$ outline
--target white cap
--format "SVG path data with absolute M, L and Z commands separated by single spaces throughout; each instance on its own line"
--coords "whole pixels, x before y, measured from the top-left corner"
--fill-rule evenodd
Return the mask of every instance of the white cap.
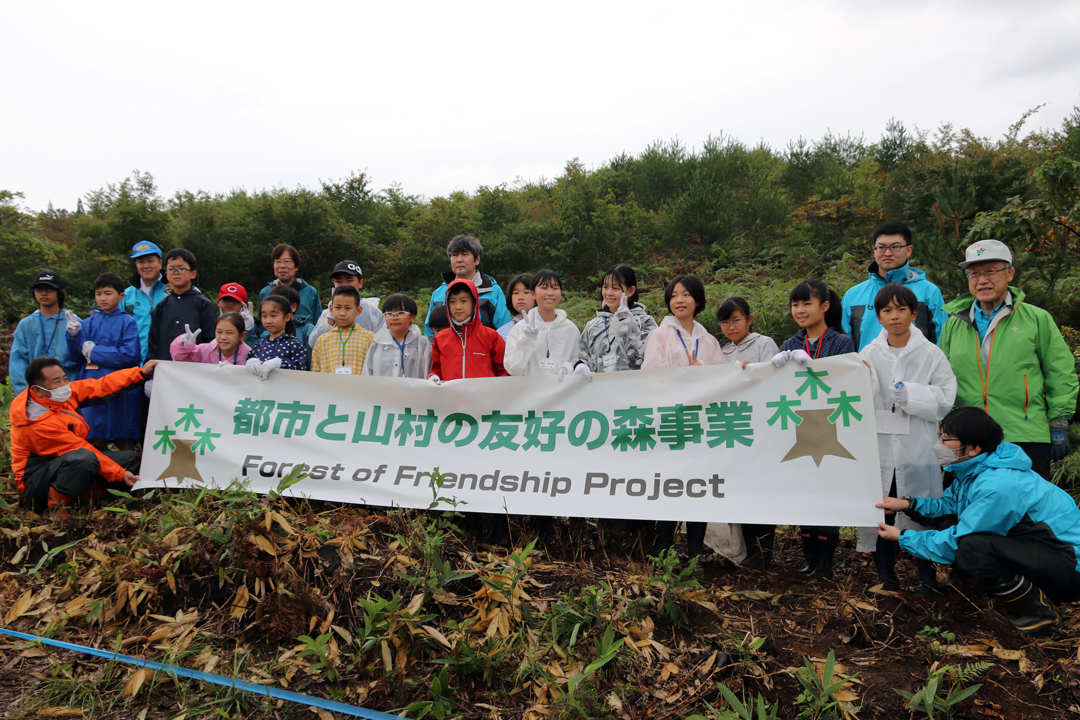
M 986 239 L 972 244 L 966 249 L 964 262 L 959 263 L 960 269 L 965 269 L 971 264 L 988 261 L 1003 261 L 1011 265 L 1013 261 L 1011 252 L 1005 244 L 995 239 Z

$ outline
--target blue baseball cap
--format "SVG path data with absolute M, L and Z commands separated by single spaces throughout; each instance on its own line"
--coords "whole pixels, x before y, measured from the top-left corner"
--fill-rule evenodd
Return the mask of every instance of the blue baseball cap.
M 133 254 L 130 259 L 135 259 L 147 255 L 155 255 L 162 256 L 162 252 L 156 244 L 148 241 L 139 241 L 133 248 Z

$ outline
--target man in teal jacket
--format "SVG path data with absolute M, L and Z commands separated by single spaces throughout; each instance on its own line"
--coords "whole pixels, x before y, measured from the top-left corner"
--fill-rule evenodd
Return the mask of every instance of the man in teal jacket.
M 148 358 L 148 342 L 150 326 L 150 315 L 154 307 L 164 299 L 167 293 L 166 285 L 162 280 L 162 252 L 154 242 L 141 241 L 135 244 L 131 258 L 135 261 L 136 275 L 129 280 L 120 308 L 134 317 L 138 330 L 142 360 L 144 364 Z
M 929 341 L 936 344 L 948 317 L 943 310 L 944 301 L 940 289 L 926 278 L 925 273 L 908 265 L 913 251 L 913 235 L 909 227 L 902 222 L 890 221 L 880 225 L 874 230 L 871 241 L 874 259 L 868 267 L 869 279 L 847 290 L 842 299 L 842 323 L 844 331 L 852 337 L 859 352 L 878 337 L 882 328 L 875 310 L 875 299 L 879 291 L 888 283 L 900 283 L 914 292 L 918 301 L 917 314 L 914 323 Z
M 956 405 L 982 408 L 1002 426 L 1006 441 L 1019 445 L 1031 458 L 1033 469 L 1045 478 L 1050 479 L 1050 461 L 1063 459 L 1069 450 L 1068 424 L 1076 409 L 1078 386 L 1075 361 L 1050 313 L 1026 303 L 1023 291 L 1009 285 L 1015 274 L 1010 249 L 998 240 L 988 239 L 970 245 L 960 266 L 966 272 L 970 293 L 951 302 L 944 308 L 950 316 L 938 344 L 948 358 L 958 381 Z
M 919 558 L 953 565 L 958 576 L 971 583 L 976 592 L 997 596 L 1012 624 L 1025 634 L 1036 634 L 1056 626 L 1060 619 L 1051 602 L 1071 602 L 1080 599 L 1080 512 L 1075 501 L 1064 491 L 1033 472 L 1029 458 L 1017 445 L 1003 441 L 1002 427 L 980 408 L 963 407 L 953 410 L 942 420 L 940 441 L 936 449 L 941 453 L 942 465 L 955 474 L 957 479 L 940 498 L 886 498 L 878 506 L 888 513 L 903 512 L 921 524 L 929 524 L 928 519 L 956 514 L 958 523 L 944 530 L 913 531 L 879 523 L 879 536 L 887 540 L 899 540 L 901 549 Z

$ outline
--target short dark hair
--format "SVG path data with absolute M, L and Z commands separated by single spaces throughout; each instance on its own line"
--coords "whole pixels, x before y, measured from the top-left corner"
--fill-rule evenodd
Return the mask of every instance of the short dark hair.
M 555 286 L 562 290 L 562 285 L 561 278 L 554 270 L 548 269 L 544 269 L 534 275 L 534 290 L 542 285 Z
M 405 311 L 411 315 L 415 315 L 419 312 L 415 302 L 409 295 L 402 293 L 394 293 L 389 296 L 383 301 L 381 310 L 385 313 L 388 312 Z
M 888 283 L 879 291 L 875 297 L 874 304 L 876 313 L 880 314 L 884 308 L 892 302 L 899 307 L 906 307 L 915 312 L 918 310 L 918 300 L 914 292 L 909 288 L 899 283 Z
M 732 296 L 727 298 L 719 305 L 717 313 L 717 322 L 723 322 L 729 320 L 732 315 L 736 312 L 741 312 L 748 320 L 751 316 L 751 314 L 748 302 L 740 296 Z
M 93 288 L 95 290 L 106 288 L 114 288 L 119 294 L 123 295 L 126 289 L 124 281 L 118 274 L 110 272 L 106 272 L 99 275 L 94 281 Z
M 300 300 L 298 291 L 290 285 L 279 285 L 272 288 L 268 296 L 282 297 L 291 305 L 299 306 Z
M 285 297 L 271 293 L 266 296 L 259 304 L 260 315 L 262 306 L 268 303 L 276 306 L 283 315 L 291 315 L 293 312 L 291 304 Z M 286 323 L 285 332 L 291 335 L 295 335 L 296 331 L 295 319 L 290 318 Z
M 664 295 L 664 302 L 669 311 L 672 297 L 676 286 L 681 284 L 696 302 L 696 306 L 694 312 L 695 317 L 706 307 L 706 298 L 704 286 L 700 280 L 694 276 L 690 275 L 679 275 L 671 280 L 665 288 Z
M 633 304 L 639 302 L 639 292 L 637 288 L 638 284 L 635 271 L 626 264 L 617 264 L 608 269 L 601 281 L 601 288 L 608 279 L 619 284 L 624 290 L 633 287 L 635 290 L 633 295 L 628 298 L 628 304 Z
M 164 263 L 167 267 L 168 262 L 173 259 L 180 258 L 186 262 L 191 270 L 196 270 L 196 259 L 193 253 L 186 249 L 181 247 L 170 249 L 164 258 Z
M 345 296 L 353 299 L 356 306 L 359 307 L 360 303 L 360 296 L 355 287 L 349 284 L 342 284 L 333 290 L 331 297 L 332 299 L 341 296 Z
M 62 364 L 58 358 L 47 356 L 42 356 L 36 358 L 29 363 L 24 373 L 24 378 L 28 386 L 32 385 L 36 385 L 42 380 L 44 368 L 53 366 L 63 368 Z
M 471 235 L 465 234 L 461 234 L 452 238 L 447 247 L 447 256 L 450 257 L 455 253 L 462 252 L 468 252 L 478 259 L 482 256 L 483 249 L 481 244 L 478 239 Z
M 243 317 L 238 312 L 225 312 L 215 321 L 215 329 L 223 321 L 231 323 L 242 337 L 245 335 L 245 325 Z
M 885 235 L 900 235 L 905 239 L 905 243 L 909 245 L 913 244 L 913 235 L 909 226 L 904 223 L 897 221 L 888 221 L 876 227 L 872 234 L 871 244 L 874 244 L 879 237 Z
M 528 273 L 524 273 L 515 276 L 507 283 L 504 295 L 506 306 L 511 316 L 515 316 L 518 312 L 513 306 L 512 298 L 514 290 L 518 284 L 523 284 L 528 290 L 533 291 L 535 287 L 535 279 L 533 275 Z
M 1001 426 L 989 415 L 983 409 L 976 407 L 960 407 L 951 411 L 941 421 L 941 431 L 955 437 L 965 446 L 977 445 L 986 453 L 993 453 L 1004 440 L 1004 435 Z
M 428 320 L 428 324 L 432 330 L 433 334 L 450 327 L 447 312 L 445 305 L 439 305 L 431 310 Z
M 274 262 L 278 260 L 283 254 L 288 253 L 293 262 L 299 271 L 301 265 L 299 252 L 292 246 L 284 243 L 280 243 L 272 249 L 271 257 L 271 261 Z
M 474 290 L 470 290 L 471 281 L 458 282 L 454 281 L 448 289 L 445 296 L 447 300 L 452 296 L 455 296 L 461 294 L 467 294 L 475 300 L 474 294 Z
M 808 278 L 794 287 L 789 294 L 789 303 L 800 302 L 807 302 L 813 297 L 818 299 L 821 304 L 827 302 L 831 305 L 825 312 L 825 321 L 827 326 L 837 332 L 844 333 L 842 325 L 842 311 L 841 300 L 837 293 L 829 288 L 821 280 L 814 278 Z

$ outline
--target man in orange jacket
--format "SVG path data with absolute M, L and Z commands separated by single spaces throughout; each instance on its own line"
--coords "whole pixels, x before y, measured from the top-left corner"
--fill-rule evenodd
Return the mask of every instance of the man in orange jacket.
M 89 428 L 79 411 L 80 404 L 111 395 L 152 377 L 157 361 L 152 359 L 144 366 L 117 371 L 101 378 L 70 382 L 58 358 L 40 357 L 30 362 L 25 373 L 27 388 L 14 399 L 10 409 L 12 456 L 12 465 L 23 503 L 39 511 L 47 507 L 52 509 L 103 495 L 107 488 L 126 489 L 138 482 L 139 455 L 129 451 L 99 451 L 86 440 Z

